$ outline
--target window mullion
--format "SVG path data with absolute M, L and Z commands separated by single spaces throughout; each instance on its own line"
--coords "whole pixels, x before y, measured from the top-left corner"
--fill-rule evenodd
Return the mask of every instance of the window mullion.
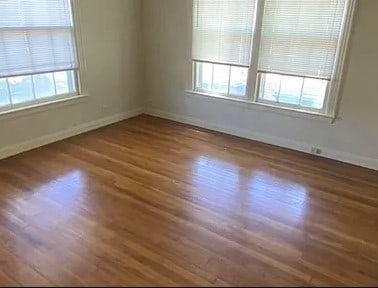
M 229 68 L 228 81 L 228 93 L 226 94 L 230 95 L 230 91 L 231 87 L 230 88 L 231 84 L 231 75 L 232 69 L 230 64 Z
M 213 90 L 214 84 L 214 76 L 215 66 L 214 68 L 215 64 L 212 64 L 212 73 L 211 88 L 211 92 Z
M 280 100 L 282 88 L 282 78 L 283 78 L 281 75 L 280 80 L 280 81 L 278 93 L 276 102 L 279 103 L 280 103 Z
M 9 80 L 8 78 L 4 79 L 6 80 L 8 95 L 10 103 L 10 105 L 13 105 L 12 95 L 10 87 Z
M 37 98 L 36 92 L 35 90 L 34 75 L 31 75 L 29 76 L 31 81 L 32 87 L 33 99 L 36 100 Z
M 255 20 L 254 31 L 252 39 L 251 60 L 251 65 L 249 69 L 248 83 L 247 84 L 248 97 L 251 101 L 256 102 L 257 100 L 257 90 L 258 68 L 259 53 L 261 37 L 261 32 L 263 19 L 263 15 L 265 3 L 265 0 L 257 0 L 256 5 L 256 13 Z
M 299 102 L 298 106 L 299 104 L 299 108 L 301 106 L 303 95 L 305 83 L 305 78 L 302 78 L 302 84 L 300 96 Z
M 56 96 L 57 94 L 57 89 L 56 80 L 55 73 L 52 73 L 54 86 L 54 92 Z

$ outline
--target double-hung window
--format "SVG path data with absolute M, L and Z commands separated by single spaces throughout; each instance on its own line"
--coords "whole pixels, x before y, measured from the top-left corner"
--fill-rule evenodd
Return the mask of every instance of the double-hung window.
M 193 44 L 194 90 L 213 95 L 218 95 L 290 109 L 318 113 L 332 116 L 335 111 L 343 61 L 355 0 L 194 0 L 193 27 Z
M 72 11 L 70 0 L 0 0 L 0 111 L 6 111 L 34 104 L 72 96 L 78 94 L 78 81 L 77 73 L 78 65 L 75 42 Z

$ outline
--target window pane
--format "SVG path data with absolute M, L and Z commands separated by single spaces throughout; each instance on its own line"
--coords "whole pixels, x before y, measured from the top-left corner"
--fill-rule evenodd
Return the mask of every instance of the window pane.
M 75 77 L 75 71 L 70 70 L 61 72 L 39 74 L 33 75 L 4 78 L 0 79 L 0 106 L 4 106 L 12 104 L 20 104 L 40 99 L 57 96 L 55 95 L 73 94 L 77 91 Z M 8 79 L 9 84 L 10 98 L 8 91 L 7 80 Z M 11 103 L 9 98 L 13 101 Z
M 212 91 L 219 93 L 227 94 L 228 92 L 229 78 L 229 73 L 230 67 L 226 65 L 222 65 L 214 64 L 214 71 L 213 84 Z
M 298 105 L 300 100 L 301 94 L 302 92 L 303 78 L 301 77 L 283 76 L 282 79 L 280 92 L 279 97 L 279 102 L 287 104 Z
M 8 91 L 7 84 L 5 79 L 0 79 L 0 107 L 3 106 L 9 105 L 10 104 Z
M 281 75 L 273 74 L 263 74 L 261 77 L 261 86 L 260 97 L 261 99 L 271 101 L 278 102 L 278 99 L 280 88 L 282 76 Z
M 21 76 L 19 77 L 12 77 L 8 78 L 12 100 L 13 104 L 17 104 L 30 101 L 34 99 L 33 91 L 32 78 L 31 76 Z
M 54 79 L 52 72 L 47 74 L 43 74 L 35 75 L 33 76 L 33 80 L 36 97 L 37 99 L 54 96 L 56 94 L 55 90 Z
M 244 96 L 246 95 L 246 91 L 248 72 L 248 68 L 236 67 L 231 67 L 230 89 L 230 94 L 233 95 L 240 96 Z
M 259 99 L 285 104 L 300 106 L 313 109 L 323 109 L 325 97 L 327 92 L 328 82 L 327 80 L 316 79 L 293 76 L 283 76 L 276 74 L 261 74 L 261 78 Z
M 70 94 L 76 92 L 76 87 L 74 73 L 73 71 L 64 71 L 62 72 L 55 72 L 54 75 L 56 90 L 57 95 L 68 94 Z
M 211 91 L 212 83 L 212 68 L 213 64 L 205 63 L 196 63 L 196 69 L 197 67 L 196 75 L 197 79 L 196 80 L 196 87 L 197 89 Z
M 317 109 L 321 109 L 325 106 L 324 105 L 325 96 L 327 92 L 328 81 L 324 80 L 306 78 L 304 84 L 303 93 L 301 103 L 302 106 Z

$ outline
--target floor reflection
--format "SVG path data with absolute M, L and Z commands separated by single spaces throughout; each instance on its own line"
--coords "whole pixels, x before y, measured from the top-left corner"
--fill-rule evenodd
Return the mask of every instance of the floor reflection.
M 269 216 L 282 218 L 294 225 L 300 224 L 306 215 L 307 201 L 307 189 L 303 186 L 288 179 L 284 179 L 264 171 L 259 171 L 251 172 L 234 164 L 204 156 L 199 156 L 194 165 L 192 175 L 192 180 L 195 187 L 195 192 L 193 197 L 205 204 L 210 204 L 232 209 L 237 209 L 246 213 L 251 212 L 255 212 L 262 213 Z
M 266 172 L 259 171 L 253 173 L 249 182 L 250 200 L 248 203 L 250 209 L 270 212 L 294 223 L 300 223 L 306 215 L 307 201 L 307 189 L 299 184 L 286 179 L 282 179 L 274 175 L 272 175 Z
M 218 204 L 228 206 L 235 201 L 236 193 L 239 189 L 239 172 L 237 167 L 229 163 L 203 156 L 199 156 L 195 163 L 192 174 L 192 180 L 197 193 L 209 200 L 214 201 Z
M 49 197 L 53 196 L 59 203 L 63 203 L 66 208 L 77 205 L 78 198 L 81 198 L 87 187 L 86 178 L 80 170 L 74 170 L 60 177 L 59 177 L 48 183 L 39 188 L 37 192 L 42 193 Z
M 41 228 L 46 229 L 52 228 L 63 225 L 73 217 L 86 190 L 86 179 L 80 170 L 73 170 L 64 175 L 52 180 L 51 181 L 36 188 L 34 188 L 26 194 L 24 193 L 13 199 L 9 204 L 9 206 L 16 210 L 22 218 L 26 217 L 29 224 L 36 225 Z

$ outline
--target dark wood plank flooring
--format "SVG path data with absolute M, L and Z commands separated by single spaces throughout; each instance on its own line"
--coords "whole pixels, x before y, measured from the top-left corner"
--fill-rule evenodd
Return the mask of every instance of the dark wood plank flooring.
M 279 286 L 378 285 L 378 172 L 353 166 L 161 119 L 148 116 L 140 116 L 119 123 L 0 161 L 0 286 L 43 285 L 75 286 L 80 285 L 197 286 L 246 286 L 269 285 Z

